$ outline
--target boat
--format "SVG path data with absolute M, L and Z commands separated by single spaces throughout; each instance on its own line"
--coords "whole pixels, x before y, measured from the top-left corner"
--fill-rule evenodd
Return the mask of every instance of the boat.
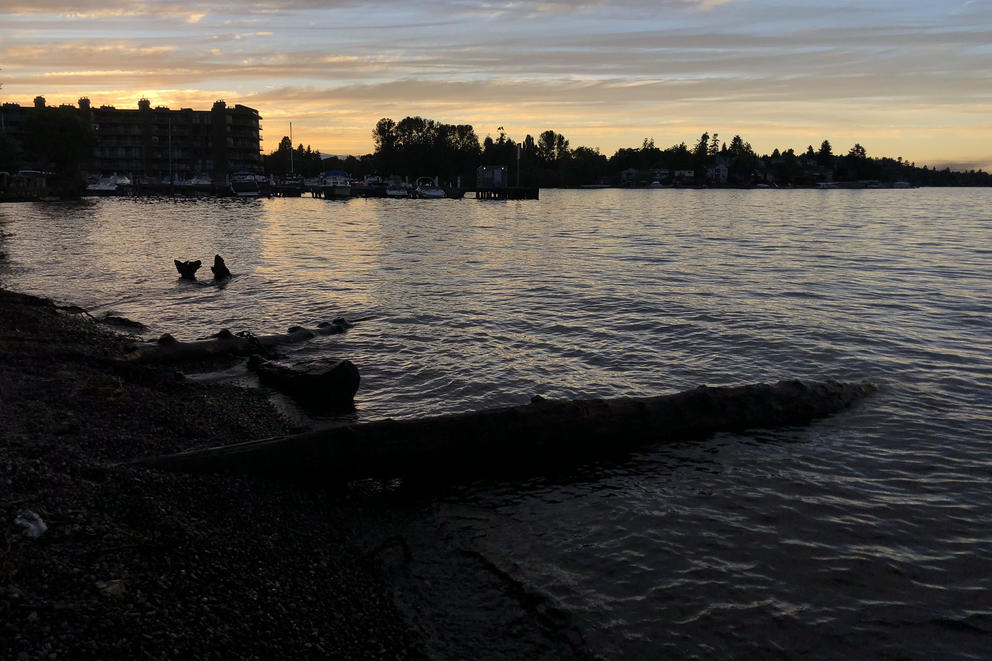
M 274 179 L 271 184 L 273 193 L 275 195 L 286 197 L 299 197 L 304 193 L 305 185 L 304 179 L 301 175 L 289 174 L 282 177 Z
M 86 186 L 86 193 L 89 195 L 108 196 L 125 195 L 130 193 L 132 184 L 131 180 L 125 176 L 119 176 L 115 173 L 109 176 L 101 176 Z
M 288 197 L 300 197 L 305 190 L 315 190 L 312 186 L 308 185 L 303 176 L 295 173 L 294 152 L 292 148 L 293 140 L 293 132 L 292 121 L 289 124 L 289 139 L 290 172 L 279 178 L 275 178 L 270 175 L 270 185 L 272 193 L 277 196 Z
M 353 197 L 386 197 L 386 184 L 377 175 L 369 175 L 360 181 L 352 181 L 351 186 L 351 193 Z
M 316 188 L 318 195 L 327 199 L 346 199 L 351 197 L 351 185 L 349 175 L 344 171 L 326 171 L 321 176 Z
M 229 185 L 231 192 L 235 197 L 244 198 L 254 198 L 264 195 L 263 190 L 262 183 L 267 181 L 264 176 L 249 172 L 235 172 L 230 174 L 229 179 Z
M 403 183 L 389 183 L 386 188 L 386 197 L 393 198 L 406 198 L 410 197 L 410 191 Z
M 438 186 L 436 180 L 428 177 L 422 177 L 417 180 L 417 184 L 414 192 L 416 197 L 424 199 L 442 199 L 446 197 L 444 189 Z
M 199 174 L 191 177 L 179 180 L 175 182 L 173 188 L 178 194 L 187 195 L 207 195 L 213 193 L 213 183 L 212 179 L 209 175 Z

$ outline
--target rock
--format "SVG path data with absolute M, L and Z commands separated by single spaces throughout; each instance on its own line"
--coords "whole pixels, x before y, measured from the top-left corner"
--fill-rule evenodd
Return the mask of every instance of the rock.
M 147 327 L 141 323 L 124 317 L 109 315 L 110 314 L 104 316 L 100 319 L 100 323 L 133 330 L 138 331 L 144 331 Z
M 15 519 L 15 523 L 23 528 L 23 535 L 32 539 L 36 539 L 45 533 L 48 529 L 47 525 L 38 514 L 30 510 L 21 510 Z
M 185 279 L 194 280 L 196 277 L 196 272 L 201 266 L 201 260 L 179 262 L 179 260 L 174 260 L 174 263 L 181 278 Z

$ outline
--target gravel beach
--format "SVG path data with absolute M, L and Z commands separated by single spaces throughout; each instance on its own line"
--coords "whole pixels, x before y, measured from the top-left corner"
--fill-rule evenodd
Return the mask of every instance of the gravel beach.
M 283 434 L 288 428 L 260 392 L 192 382 L 173 370 L 129 364 L 117 360 L 129 339 L 70 309 L 60 309 L 48 300 L 0 290 L 0 500 L 3 508 L 4 534 L 0 555 L 0 659 L 107 658 L 275 658 L 422 659 L 417 639 L 405 626 L 372 559 L 350 531 L 356 530 L 347 499 L 336 493 L 240 477 L 170 474 L 117 464 L 137 457 Z

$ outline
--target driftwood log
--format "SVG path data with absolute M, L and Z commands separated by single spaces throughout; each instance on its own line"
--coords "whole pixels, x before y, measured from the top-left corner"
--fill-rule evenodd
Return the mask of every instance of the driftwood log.
M 360 375 L 356 366 L 350 360 L 341 360 L 324 369 L 301 369 L 287 367 L 264 359 L 256 355 L 249 359 L 248 367 L 256 372 L 261 383 L 289 396 L 307 408 L 324 411 L 349 410 L 354 408 L 354 396 L 360 386 Z
M 508 466 L 562 464 L 625 451 L 642 444 L 707 436 L 716 432 L 799 425 L 838 412 L 875 390 L 873 384 L 857 383 L 783 381 L 775 384 L 757 384 L 733 387 L 703 387 L 676 394 L 655 397 L 564 401 L 536 400 L 527 405 L 403 421 L 383 420 L 139 460 L 138 464 L 176 471 L 257 473 L 297 479 L 325 481 L 369 477 L 435 476 L 449 479 Z
M 332 335 L 344 332 L 354 324 L 342 318 L 338 318 L 330 322 L 323 322 L 314 329 L 309 329 L 297 326 L 288 329 L 286 333 L 258 336 L 250 334 L 234 334 L 225 329 L 208 339 L 191 341 L 177 341 L 171 335 L 165 334 L 155 343 L 145 343 L 134 345 L 123 357 L 128 360 L 151 362 L 170 362 L 188 360 L 196 360 L 227 355 L 236 355 L 247 356 L 265 352 L 275 346 L 301 342 L 323 335 Z

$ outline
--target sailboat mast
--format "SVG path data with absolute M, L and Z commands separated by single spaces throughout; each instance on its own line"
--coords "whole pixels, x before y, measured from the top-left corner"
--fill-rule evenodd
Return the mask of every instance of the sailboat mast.
M 292 122 L 290 122 L 290 142 L 291 140 L 290 149 L 291 175 L 295 173 L 293 157 L 293 153 L 294 149 L 293 145 Z
M 174 185 L 173 159 L 172 144 L 172 118 L 170 117 L 168 121 L 168 157 L 169 175 L 170 191 Z

